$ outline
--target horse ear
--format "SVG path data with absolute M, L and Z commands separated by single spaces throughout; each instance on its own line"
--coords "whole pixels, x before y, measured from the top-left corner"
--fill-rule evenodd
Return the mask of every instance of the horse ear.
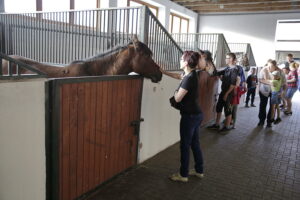
M 136 34 L 134 34 L 132 40 L 133 45 L 136 50 L 138 46 L 137 44 L 139 41 Z

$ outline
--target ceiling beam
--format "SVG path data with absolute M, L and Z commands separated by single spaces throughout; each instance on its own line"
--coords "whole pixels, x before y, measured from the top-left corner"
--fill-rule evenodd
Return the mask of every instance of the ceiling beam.
M 199 13 L 203 13 L 220 12 L 247 12 L 264 11 L 278 11 L 295 10 L 300 10 L 300 5 L 296 5 L 298 6 L 292 6 L 294 7 L 288 6 L 277 6 L 259 7 L 252 7 L 234 8 L 216 9 L 210 8 L 212 9 L 191 9 L 194 11 Z
M 237 4 L 231 5 L 233 4 L 228 5 L 226 4 L 216 5 L 198 6 L 185 6 L 190 9 L 196 10 L 200 9 L 201 10 L 218 9 L 222 10 L 227 9 L 232 9 L 249 8 L 258 8 L 263 7 L 261 8 L 276 7 L 292 7 L 290 8 L 300 5 L 300 0 L 299 2 L 291 4 L 289 3 L 276 2 L 251 4 L 246 5 L 242 4 Z
M 282 3 L 295 4 L 299 2 L 300 2 L 300 0 L 286 0 L 270 1 L 266 0 L 258 1 L 260 0 L 253 1 L 249 1 L 245 0 L 247 1 L 233 1 L 224 3 L 214 2 L 209 3 L 207 2 L 190 2 L 180 4 L 183 5 L 187 7 L 192 6 L 202 6 L 219 5 L 238 5 L 236 4 L 243 5 L 253 5 L 263 3 Z

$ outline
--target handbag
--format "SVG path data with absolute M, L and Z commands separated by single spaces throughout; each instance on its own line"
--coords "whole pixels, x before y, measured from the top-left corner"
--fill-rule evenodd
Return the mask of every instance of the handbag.
M 180 102 L 176 102 L 175 99 L 175 98 L 173 95 L 169 100 L 172 107 L 173 107 L 178 110 L 180 110 L 181 106 L 181 103 Z

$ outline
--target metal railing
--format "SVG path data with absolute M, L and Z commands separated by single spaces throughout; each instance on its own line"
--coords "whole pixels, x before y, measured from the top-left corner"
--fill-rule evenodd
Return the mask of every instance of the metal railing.
M 200 49 L 203 50 L 208 50 L 211 52 L 215 62 L 216 67 L 218 68 L 224 66 L 225 66 L 225 61 L 226 53 L 230 52 L 230 49 L 227 43 L 223 34 L 211 33 L 174 33 L 172 35 L 175 40 L 180 47 L 184 50 L 194 50 L 196 51 Z
M 27 64 L 14 59 L 0 52 L 0 80 L 7 79 L 11 79 L 30 78 L 41 78 L 46 77 L 46 74 L 45 74 L 34 68 L 33 68 Z M 21 74 L 21 70 L 24 69 L 28 71 L 29 72 L 33 72 L 30 74 Z M 3 60 L 7 62 L 5 63 L 6 67 L 3 66 Z M 3 72 L 3 69 L 5 68 L 6 73 Z M 14 68 L 13 66 L 14 63 Z
M 246 67 L 252 66 L 256 66 L 256 64 L 252 50 L 251 45 L 248 43 L 230 43 L 228 44 L 232 52 L 236 54 L 237 56 L 238 64 L 239 64 Z
M 13 14 L 0 14 L 0 52 L 10 55 L 14 54 L 26 57 L 41 62 L 64 64 L 83 59 L 105 52 L 117 45 L 128 44 L 133 35 L 137 35 L 140 40 L 148 45 L 153 52 L 154 60 L 165 69 L 170 70 L 175 70 L 179 69 L 179 62 L 182 51 L 165 29 L 147 7 L 132 7 L 128 8 L 119 8 L 101 9 L 78 11 L 48 12 L 21 13 Z
M 147 18 L 146 21 L 149 24 L 148 29 L 145 30 L 146 37 L 145 35 L 146 40 L 144 41 L 154 53 L 154 60 L 162 67 L 166 70 L 179 70 L 179 62 L 183 52 L 182 50 L 172 37 L 164 27 L 154 15 L 147 7 L 143 7 L 147 9 L 145 10 Z

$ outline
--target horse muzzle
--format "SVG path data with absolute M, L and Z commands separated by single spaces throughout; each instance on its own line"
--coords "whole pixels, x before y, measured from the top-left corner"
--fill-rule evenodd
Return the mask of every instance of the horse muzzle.
M 157 83 L 161 81 L 162 77 L 162 74 L 160 74 L 156 75 L 150 76 L 150 78 L 153 83 Z

